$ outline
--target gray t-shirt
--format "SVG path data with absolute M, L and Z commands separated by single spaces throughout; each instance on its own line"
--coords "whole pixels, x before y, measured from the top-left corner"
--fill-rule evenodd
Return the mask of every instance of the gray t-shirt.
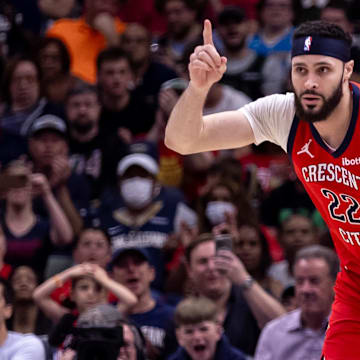
M 45 349 L 43 344 L 39 338 L 32 334 L 22 334 L 14 332 L 9 331 L 6 339 L 4 344 L 0 348 L 0 360 L 45 360 Z

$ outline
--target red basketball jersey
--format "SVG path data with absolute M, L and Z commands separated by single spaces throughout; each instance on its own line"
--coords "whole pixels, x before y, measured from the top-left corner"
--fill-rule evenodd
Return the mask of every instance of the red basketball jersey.
M 295 117 L 290 131 L 288 142 L 288 152 L 298 177 L 300 179 L 315 205 L 320 212 L 329 229 L 343 268 L 346 272 L 353 273 L 353 277 L 349 276 L 348 287 L 352 289 L 352 295 L 360 298 L 360 141 L 359 88 L 360 84 L 352 83 L 353 97 L 353 111 L 348 130 L 342 143 L 336 151 L 332 152 L 322 139 L 313 124 L 303 121 Z M 350 282 L 350 277 L 357 280 Z

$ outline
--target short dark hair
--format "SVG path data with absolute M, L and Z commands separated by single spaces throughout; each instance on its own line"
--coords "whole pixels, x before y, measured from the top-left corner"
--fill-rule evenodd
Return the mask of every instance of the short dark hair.
M 8 305 L 12 305 L 14 296 L 12 288 L 9 282 L 3 278 L 1 276 L 0 279 L 0 284 L 2 288 L 2 295 L 5 301 L 5 304 Z
M 77 249 L 76 248 L 78 245 L 81 237 L 84 232 L 89 231 L 98 231 L 102 233 L 106 239 L 109 246 L 111 246 L 111 239 L 106 229 L 99 227 L 92 226 L 88 226 L 88 227 L 83 228 L 80 233 L 76 237 L 73 244 L 73 249 Z
M 92 277 L 85 275 L 81 275 L 83 276 L 79 276 L 72 278 L 71 283 L 71 288 L 72 290 L 75 289 L 76 286 L 79 281 L 86 279 L 88 279 L 94 282 L 96 290 L 100 292 L 103 288 L 103 286 L 97 281 Z
M 298 26 L 295 30 L 293 35 L 293 39 L 309 36 L 317 36 L 345 41 L 350 47 L 352 43 L 352 39 L 350 34 L 346 33 L 342 28 L 335 24 L 320 20 L 312 21 L 305 22 Z
M 59 48 L 61 61 L 61 69 L 62 73 L 66 74 L 70 72 L 70 67 L 71 61 L 68 49 L 67 48 L 63 41 L 62 42 L 59 38 L 53 37 L 45 37 L 40 40 L 40 41 L 37 53 L 37 58 L 39 58 L 40 52 L 41 51 L 49 45 L 51 44 L 55 44 Z
M 100 52 L 96 60 L 97 70 L 99 72 L 104 62 L 108 62 L 120 60 L 126 60 L 128 63 L 131 67 L 131 63 L 129 55 L 121 48 L 119 47 L 109 47 Z
M 84 94 L 92 93 L 99 97 L 98 88 L 95 86 L 79 79 L 77 79 L 73 87 L 70 88 L 66 95 L 66 102 L 73 96 Z
M 327 264 L 329 268 L 329 273 L 331 278 L 335 281 L 338 273 L 340 269 L 339 259 L 336 253 L 331 249 L 321 245 L 311 245 L 303 248 L 298 251 L 295 257 L 294 266 L 298 263 L 297 262 L 303 259 L 312 259 L 316 258 L 323 259 Z
M 217 317 L 218 309 L 216 305 L 213 301 L 208 298 L 204 297 L 198 297 L 190 296 L 179 303 L 176 308 L 174 316 L 175 326 L 179 327 L 183 325 L 192 325 L 200 323 L 204 321 L 210 321 L 217 322 Z
M 191 255 L 194 249 L 198 247 L 200 244 L 208 242 L 215 242 L 215 238 L 213 234 L 209 233 L 204 233 L 200 235 L 195 239 L 186 247 L 185 252 L 185 258 L 188 263 L 190 263 Z

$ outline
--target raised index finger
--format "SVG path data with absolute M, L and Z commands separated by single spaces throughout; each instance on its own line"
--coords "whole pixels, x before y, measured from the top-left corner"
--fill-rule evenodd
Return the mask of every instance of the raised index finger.
M 204 46 L 205 45 L 209 45 L 207 44 L 214 45 L 212 35 L 212 26 L 210 21 L 206 19 L 204 22 L 203 37 Z

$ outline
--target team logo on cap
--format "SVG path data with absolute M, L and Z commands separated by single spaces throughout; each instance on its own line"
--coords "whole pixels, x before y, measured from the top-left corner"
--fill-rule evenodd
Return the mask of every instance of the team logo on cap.
M 304 44 L 304 51 L 310 51 L 311 46 L 312 42 L 312 38 L 313 37 L 309 36 L 305 39 Z

